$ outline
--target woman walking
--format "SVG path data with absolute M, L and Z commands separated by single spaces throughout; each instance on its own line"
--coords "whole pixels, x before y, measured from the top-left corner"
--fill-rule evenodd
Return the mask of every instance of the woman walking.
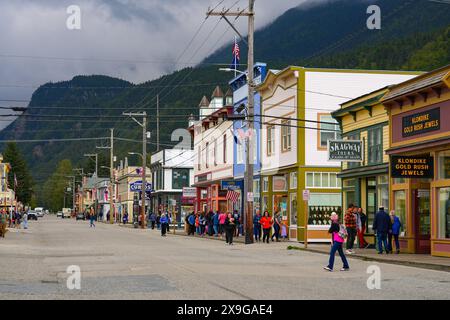
M 274 217 L 274 221 L 273 225 L 274 229 L 274 232 L 271 238 L 272 241 L 274 241 L 274 237 L 276 238 L 276 242 L 280 242 L 279 237 L 281 228 L 282 218 L 280 213 L 278 212 L 277 212 Z
M 272 218 L 270 216 L 269 212 L 266 210 L 263 215 L 263 216 L 260 221 L 260 223 L 263 229 L 263 242 L 265 242 L 269 243 L 270 233 L 270 232 L 273 222 Z
M 94 225 L 95 217 L 94 209 L 91 207 L 89 215 L 90 223 L 90 227 L 94 227 L 95 229 L 95 223 Z
M 400 219 L 395 215 L 395 211 L 394 210 L 390 211 L 391 228 L 388 233 L 388 250 L 393 254 L 392 238 L 394 238 L 396 250 L 396 254 L 400 254 L 399 235 L 402 225 Z
M 334 211 L 331 215 L 331 219 L 332 223 L 328 233 L 332 234 L 332 245 L 330 253 L 329 261 L 328 265 L 324 269 L 328 271 L 333 271 L 335 255 L 336 251 L 338 252 L 341 258 L 343 263 L 343 268 L 339 271 L 349 271 L 349 266 L 343 250 L 343 244 L 345 240 L 346 233 L 345 231 L 345 227 L 339 224 L 339 217 Z
M 225 224 L 226 242 L 227 244 L 232 245 L 233 243 L 233 238 L 235 231 L 236 224 L 235 219 L 231 213 L 228 213 L 228 214 L 225 220 Z

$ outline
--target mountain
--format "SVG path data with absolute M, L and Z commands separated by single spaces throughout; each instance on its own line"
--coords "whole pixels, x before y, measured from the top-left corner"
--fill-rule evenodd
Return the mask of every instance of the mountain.
M 133 84 L 124 80 L 99 75 L 87 76 L 77 76 L 68 81 L 44 84 L 35 91 L 26 112 L 0 133 L 0 140 L 41 140 L 37 142 L 20 142 L 19 146 L 33 174 L 40 199 L 47 197 L 41 188 L 61 159 L 70 159 L 76 167 L 84 167 L 87 172 L 93 172 L 93 163 L 82 155 L 86 153 L 98 152 L 100 165 L 109 166 L 108 150 L 95 150 L 96 145 L 108 146 L 108 139 L 81 141 L 44 141 L 54 139 L 77 139 L 109 136 L 109 128 L 115 127 L 115 137 L 129 140 L 115 140 L 115 154 L 120 160 L 130 151 L 140 151 L 141 144 L 130 140 L 140 140 L 142 135 L 141 128 L 129 118 L 122 116 L 122 111 L 139 111 L 146 110 L 149 115 L 149 129 L 152 133 L 149 148 L 150 153 L 155 150 L 155 136 L 156 94 L 160 95 L 161 135 L 161 147 L 171 147 L 179 141 L 172 141 L 171 133 L 178 128 L 186 128 L 189 114 L 198 115 L 198 105 L 203 95 L 209 96 L 216 85 L 220 85 L 225 93 L 230 74 L 220 72 L 208 63 L 230 60 L 230 45 L 216 52 L 205 60 L 206 64 L 193 68 L 187 68 L 141 84 Z M 291 64 L 319 67 L 409 70 L 430 70 L 450 63 L 450 5 L 431 2 L 424 0 L 373 0 L 369 2 L 360 0 L 333 0 L 324 4 L 303 6 L 289 10 L 265 28 L 256 32 L 256 61 L 264 61 L 272 68 L 281 68 Z M 368 4 L 379 4 L 382 14 L 382 30 L 368 30 L 366 26 Z M 130 157 L 129 164 L 139 164 L 137 157 Z M 246 57 L 245 45 L 241 44 L 241 57 Z M 100 176 L 108 176 L 108 170 L 101 169 Z

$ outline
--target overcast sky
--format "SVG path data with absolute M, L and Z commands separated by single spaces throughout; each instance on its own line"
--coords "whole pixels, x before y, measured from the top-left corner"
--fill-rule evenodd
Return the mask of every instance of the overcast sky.
M 122 78 L 137 83 L 153 79 L 163 74 L 200 61 L 225 43 L 233 40 L 232 30 L 222 37 L 227 26 L 223 20 L 211 34 L 218 20 L 217 16 L 208 19 L 190 48 L 180 57 L 182 52 L 204 19 L 208 6 L 214 7 L 221 0 L 26 0 L 0 0 L 0 99 L 29 99 L 35 87 L 50 81 L 68 80 L 78 74 L 104 74 Z M 305 2 L 305 0 L 256 0 L 256 10 L 257 14 L 256 23 L 259 28 L 267 24 L 288 9 Z M 78 5 L 81 10 L 81 30 L 70 30 L 65 26 L 69 15 L 66 11 L 70 5 Z M 231 6 L 237 0 L 224 0 L 219 8 Z M 241 0 L 234 8 L 247 8 L 248 0 Z M 246 20 L 242 18 L 238 26 L 245 34 Z M 200 47 L 210 33 L 210 39 Z M 0 106 L 6 104 L 0 100 Z M 175 64 L 178 58 L 180 63 Z

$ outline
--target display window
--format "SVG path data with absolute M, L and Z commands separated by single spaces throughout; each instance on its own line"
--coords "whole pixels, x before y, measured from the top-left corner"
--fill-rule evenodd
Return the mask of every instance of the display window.
M 332 212 L 336 212 L 342 221 L 342 209 L 341 198 L 340 194 L 311 194 L 310 199 L 308 202 L 309 215 L 308 216 L 308 225 L 325 226 L 331 225 L 330 217 Z
M 450 186 L 445 188 L 440 188 L 438 194 L 438 198 L 439 202 L 438 205 L 439 210 L 438 223 L 438 234 L 439 238 L 444 239 L 450 239 Z
M 403 229 L 402 236 L 406 235 L 407 230 L 406 229 L 406 193 L 403 189 L 399 191 L 395 191 L 394 194 L 394 209 L 396 213 L 397 216 L 399 217 L 403 227 Z

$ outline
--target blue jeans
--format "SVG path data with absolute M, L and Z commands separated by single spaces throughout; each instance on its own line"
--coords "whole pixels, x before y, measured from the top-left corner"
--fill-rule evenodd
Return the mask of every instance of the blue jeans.
M 330 253 L 329 263 L 328 266 L 331 269 L 333 269 L 335 256 L 336 251 L 338 251 L 343 263 L 343 268 L 344 268 L 348 269 L 349 267 L 348 262 L 343 251 L 343 243 L 342 243 L 335 241 L 332 246 Z
M 218 236 L 219 226 L 218 224 L 214 224 L 213 227 L 214 231 L 214 235 L 217 236 Z
M 387 233 L 383 232 L 377 232 L 377 240 L 378 252 L 381 253 L 383 252 L 383 244 L 386 251 L 387 253 L 389 249 L 387 242 Z

